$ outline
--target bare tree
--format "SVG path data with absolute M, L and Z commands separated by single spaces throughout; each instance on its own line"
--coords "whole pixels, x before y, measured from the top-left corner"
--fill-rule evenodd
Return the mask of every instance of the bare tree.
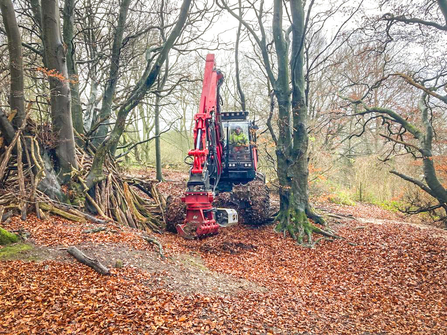
M 123 39 L 129 6 L 131 2 L 130 0 L 124 0 L 121 2 L 118 21 L 114 34 L 109 74 L 105 87 L 99 118 L 100 121 L 104 120 L 105 121 L 110 118 L 112 109 L 112 100 L 114 97 L 117 84 L 120 66 L 120 56 L 123 45 Z M 108 125 L 103 122 L 99 127 L 95 138 L 93 142 L 95 145 L 99 145 L 103 141 L 107 134 L 108 130 Z
M 365 118 L 365 124 L 374 118 L 380 118 L 385 126 L 386 133 L 380 135 L 392 144 L 392 149 L 387 158 L 395 154 L 401 154 L 402 148 L 406 154 L 412 155 L 414 159 L 422 161 L 422 179 L 394 170 L 389 172 L 416 186 L 435 199 L 436 203 L 429 204 L 416 209 L 407 209 L 408 213 L 417 213 L 431 211 L 441 208 L 447 213 L 447 191 L 439 178 L 436 166 L 437 157 L 434 146 L 434 142 L 436 138 L 436 125 L 439 121 L 437 115 L 444 110 L 447 103 L 447 96 L 441 92 L 445 89 L 447 74 L 447 66 L 444 57 L 438 58 L 436 44 L 428 36 L 445 36 L 447 24 L 447 1 L 437 0 L 437 7 L 432 0 L 404 8 L 388 3 L 398 14 L 386 13 L 377 22 L 379 28 L 383 28 L 384 40 L 387 46 L 394 44 L 398 45 L 404 53 L 403 57 L 398 58 L 398 64 L 393 64 L 385 74 L 368 90 L 362 95 L 349 98 L 345 95 L 345 99 L 355 105 L 357 113 Z M 377 88 L 387 84 L 391 81 L 402 81 L 407 84 L 407 91 L 419 92 L 420 98 L 419 102 L 415 102 L 417 114 L 414 110 L 406 110 L 399 106 L 388 108 L 375 104 L 371 96 Z M 423 48 L 424 54 L 423 60 L 414 61 L 408 56 L 412 54 L 405 51 L 414 43 Z M 423 13 L 421 17 L 413 17 L 411 12 Z M 447 224 L 446 215 L 443 220 Z M 404 69 L 401 64 L 407 64 Z

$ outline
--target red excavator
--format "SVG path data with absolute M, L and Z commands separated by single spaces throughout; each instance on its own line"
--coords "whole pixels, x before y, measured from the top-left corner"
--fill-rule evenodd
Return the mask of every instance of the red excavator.
M 194 133 L 194 148 L 187 153 L 192 159 L 192 165 L 186 191 L 182 199 L 186 206 L 186 217 L 183 223 L 176 225 L 177 233 L 186 238 L 195 238 L 218 233 L 219 227 L 226 227 L 238 223 L 238 214 L 236 209 L 253 206 L 251 201 L 246 201 L 245 205 L 238 204 L 232 208 L 216 208 L 212 205 L 217 193 L 224 192 L 231 192 L 235 185 L 246 184 L 259 177 L 257 170 L 258 156 L 256 144 L 256 126 L 254 122 L 248 120 L 248 112 L 222 112 L 219 90 L 223 82 L 223 75 L 215 66 L 215 59 L 213 54 L 207 54 L 201 98 L 198 112 L 194 117 L 195 124 Z M 265 212 L 265 203 L 259 206 Z

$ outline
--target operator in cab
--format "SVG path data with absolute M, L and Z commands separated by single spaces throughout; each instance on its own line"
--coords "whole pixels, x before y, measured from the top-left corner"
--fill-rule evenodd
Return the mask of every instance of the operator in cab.
M 237 126 L 230 136 L 230 145 L 237 151 L 239 151 L 248 144 L 248 140 L 247 135 L 243 132 L 241 127 Z

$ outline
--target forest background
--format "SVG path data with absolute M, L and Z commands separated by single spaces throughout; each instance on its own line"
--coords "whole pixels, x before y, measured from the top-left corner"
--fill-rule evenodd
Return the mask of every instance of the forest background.
M 67 122 L 51 114 L 52 96 L 58 81 L 70 85 L 73 135 L 98 147 L 109 134 L 113 139 L 107 148 L 122 166 L 139 168 L 149 166 L 156 167 L 161 180 L 161 167 L 188 171 L 183 161 L 191 145 L 194 114 L 198 108 L 204 59 L 207 53 L 214 52 L 226 79 L 222 91 L 225 111 L 247 109 L 260 128 L 258 140 L 261 168 L 273 190 L 277 185 L 274 131 L 278 128 L 277 105 L 256 35 L 264 36 L 273 72 L 278 71 L 274 50 L 272 20 L 275 2 L 253 2 L 161 1 L 147 3 L 140 1 L 65 1 L 59 3 L 60 14 L 54 12 L 64 50 L 58 50 L 67 66 L 67 73 L 51 69 L 46 52 L 51 36 L 45 37 L 45 30 L 57 29 L 47 23 L 54 1 L 2 1 L 3 24 L 1 32 L 0 105 L 4 114 L 18 128 L 25 112 L 24 106 L 18 108 L 18 117 L 14 118 L 12 105 L 14 56 L 8 48 L 9 18 L 16 17 L 23 59 L 24 97 L 35 125 L 35 132 L 47 148 L 66 153 L 74 148 L 57 149 L 57 136 L 51 136 L 49 130 L 62 136 Z M 397 1 L 350 1 L 334 0 L 327 2 L 310 1 L 303 3 L 306 16 L 303 40 L 305 90 L 308 113 L 310 192 L 312 196 L 344 204 L 362 201 L 414 213 L 423 212 L 439 223 L 444 219 L 446 174 L 445 54 L 446 6 L 444 1 L 414 1 L 407 5 Z M 86 178 L 87 187 L 92 187 L 98 179 L 100 159 Z M 429 159 L 435 166 L 429 173 L 424 164 L 426 142 L 431 142 Z M 433 187 L 424 185 L 431 172 L 443 194 L 433 194 Z M 284 22 L 292 20 L 286 5 L 282 15 Z M 432 134 L 423 140 L 418 135 L 418 131 Z M 243 18 L 241 25 L 231 12 Z M 63 157 L 58 164 L 64 168 Z

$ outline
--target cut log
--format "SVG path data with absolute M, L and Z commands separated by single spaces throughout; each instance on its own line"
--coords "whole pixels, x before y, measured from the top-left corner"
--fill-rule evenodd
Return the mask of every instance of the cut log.
M 109 269 L 106 267 L 96 259 L 93 259 L 84 254 L 84 253 L 75 247 L 73 246 L 72 246 L 67 249 L 67 252 L 80 262 L 92 268 L 97 272 L 103 275 L 109 275 L 110 273 Z

